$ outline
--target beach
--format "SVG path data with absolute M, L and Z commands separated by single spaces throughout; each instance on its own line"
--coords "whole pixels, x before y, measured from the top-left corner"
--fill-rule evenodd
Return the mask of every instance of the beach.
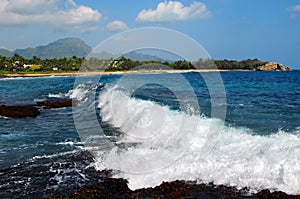
M 59 72 L 39 73 L 14 73 L 4 74 L 3 77 L 38 77 L 57 76 L 68 76 L 87 75 L 103 75 L 122 74 L 134 74 L 153 73 L 178 73 L 197 72 L 221 72 L 240 71 L 249 71 L 247 70 L 228 70 L 210 69 L 197 69 L 193 70 L 140 70 L 120 71 L 110 72 L 98 71 L 92 71 L 64 72 Z

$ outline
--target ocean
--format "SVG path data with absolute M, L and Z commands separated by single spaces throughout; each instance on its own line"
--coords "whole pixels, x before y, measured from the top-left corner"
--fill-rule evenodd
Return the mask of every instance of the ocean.
M 300 194 L 300 71 L 248 72 L 165 73 L 62 77 L 6 78 L 0 79 L 0 104 L 10 105 L 35 104 L 41 101 L 54 101 L 73 98 L 78 102 L 77 106 L 57 109 L 43 109 L 38 117 L 18 119 L 0 116 L 0 198 L 34 197 L 47 197 L 51 194 L 67 195 L 73 193 L 81 186 L 90 184 L 95 171 L 112 170 L 113 177 L 127 179 L 129 188 L 133 190 L 146 187 L 155 187 L 164 181 L 183 180 L 192 180 L 201 183 L 210 183 L 249 188 L 254 192 L 264 189 L 277 190 L 292 194 Z M 99 180 L 105 178 L 104 174 Z

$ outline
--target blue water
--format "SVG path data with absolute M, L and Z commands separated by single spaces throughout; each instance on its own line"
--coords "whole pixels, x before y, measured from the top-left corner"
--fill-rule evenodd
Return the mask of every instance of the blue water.
M 300 71 L 292 71 L 290 72 L 231 72 L 221 73 L 222 78 L 225 86 L 227 103 L 226 123 L 231 126 L 246 127 L 261 135 L 267 135 L 276 133 L 280 129 L 289 132 L 294 132 L 300 125 Z M 17 119 L 5 118 L 0 118 L 0 167 L 6 167 L 26 160 L 36 156 L 49 155 L 66 151 L 75 150 L 80 141 L 74 125 L 72 113 L 72 108 L 43 110 L 41 115 L 36 118 Z M 40 78 L 24 78 L 0 79 L 0 104 L 5 104 L 9 105 L 18 104 L 34 104 L 38 101 L 52 100 L 49 94 L 55 94 L 66 93 L 73 89 L 75 77 L 42 77 Z M 153 101 L 169 106 L 174 109 L 178 108 L 179 104 L 173 92 L 162 86 L 153 84 L 149 84 L 139 88 L 134 93 L 134 97 Z M 206 85 L 199 73 L 185 73 L 183 75 L 190 84 L 196 93 L 202 114 L 210 116 L 210 96 Z M 128 84 L 144 78 L 163 81 L 170 81 L 174 82 L 175 86 L 179 91 L 184 92 L 184 88 L 180 84 L 176 85 L 176 75 L 172 74 L 147 74 L 143 75 L 128 75 L 131 80 Z M 107 84 L 116 84 L 122 75 L 106 75 L 101 77 L 100 82 Z M 204 73 L 205 76 L 210 76 L 212 73 Z
M 121 91 L 115 100 L 117 104 L 116 111 L 124 106 L 126 93 L 130 93 L 130 103 L 137 103 L 139 109 L 145 109 L 137 114 L 147 112 L 148 102 L 154 103 L 171 111 L 166 114 L 176 119 L 177 112 L 187 114 L 187 122 L 193 121 L 188 117 L 208 118 L 215 117 L 225 121 L 225 131 L 220 140 L 220 148 L 216 147 L 216 153 L 232 164 L 241 165 L 237 168 L 245 168 L 244 161 L 249 165 L 254 164 L 261 159 L 263 161 L 262 165 L 272 165 L 280 170 L 274 174 L 270 168 L 270 180 L 266 180 L 266 185 L 262 184 L 260 188 L 277 188 L 292 193 L 299 193 L 297 181 L 289 182 L 284 181 L 298 172 L 298 161 L 297 156 L 300 145 L 298 144 L 300 131 L 300 71 L 289 71 L 287 72 L 227 72 L 221 73 L 222 85 L 215 81 L 219 74 L 215 73 L 149 74 L 108 75 L 98 76 L 81 76 L 79 80 L 84 82 L 74 85 L 78 78 L 74 77 L 7 78 L 9 79 L 0 79 L 0 104 L 12 105 L 29 104 L 35 104 L 40 101 L 47 101 L 74 98 L 83 103 L 92 92 L 91 99 L 96 102 L 90 108 L 95 109 L 96 117 L 104 132 L 115 143 L 128 128 L 122 128 L 108 119 L 105 110 L 108 106 L 102 105 L 103 110 L 99 110 L 98 104 L 102 102 L 103 92 Z M 8 168 L 26 162 L 34 162 L 41 158 L 47 158 L 51 162 L 52 157 L 59 157 L 63 160 L 66 154 L 72 154 L 85 150 L 85 146 L 75 126 L 74 121 L 73 108 L 66 108 L 41 110 L 41 115 L 35 118 L 15 119 L 0 116 L 0 169 Z M 239 180 L 233 185 L 242 186 L 252 186 L 267 168 L 260 170 L 251 166 L 253 178 L 242 171 L 236 176 L 245 176 L 245 180 Z M 200 178 L 205 181 L 205 177 L 195 171 L 207 168 L 203 166 L 190 169 L 186 175 L 188 180 L 191 176 Z M 213 156 L 207 159 L 216 162 L 215 180 L 221 177 L 217 175 L 220 168 L 224 169 L 224 163 Z M 225 183 L 232 183 L 237 178 L 232 176 L 229 165 L 229 171 L 224 170 Z M 134 180 L 131 187 L 143 187 L 142 177 Z M 197 164 L 197 156 L 185 160 L 190 166 Z M 169 178 L 160 181 L 172 179 L 172 175 L 176 176 L 179 172 L 174 169 L 173 173 L 168 171 Z M 176 123 L 165 130 L 172 133 L 176 127 Z M 155 117 L 163 119 L 165 115 L 155 111 Z M 141 122 L 147 123 L 147 118 L 140 114 Z M 224 117 L 217 112 L 222 110 L 226 111 Z M 141 145 L 141 154 L 148 147 Z M 285 168 L 287 177 L 282 177 L 282 173 Z M 282 154 L 290 154 L 283 161 Z M 93 126 L 85 129 L 93 132 Z M 127 147 L 126 142 L 122 146 L 121 150 Z M 190 153 L 194 154 L 198 151 L 193 149 Z M 202 124 L 209 120 L 200 120 Z M 211 93 L 212 88 L 219 88 Z M 253 155 L 249 156 L 250 151 L 253 151 Z M 122 113 L 119 119 L 124 119 Z M 223 84 L 225 90 L 222 94 Z M 235 153 L 240 149 L 239 155 Z M 118 88 L 113 87 L 118 83 Z M 274 158 L 278 153 L 278 159 Z M 208 80 L 211 85 L 207 86 Z M 230 153 L 235 154 L 231 157 Z M 253 175 L 257 172 L 258 176 Z M 209 165 L 207 169 L 213 166 Z

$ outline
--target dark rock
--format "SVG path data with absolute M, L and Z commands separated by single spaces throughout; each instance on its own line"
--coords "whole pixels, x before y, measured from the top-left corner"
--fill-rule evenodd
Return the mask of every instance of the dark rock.
M 263 199 L 300 199 L 300 195 L 296 196 L 297 195 L 292 196 L 294 195 L 289 195 L 283 192 L 279 191 L 272 192 L 272 193 L 268 190 L 263 190 L 261 191 L 256 194 L 255 194 L 258 198 Z
M 55 101 L 51 101 L 37 102 L 38 106 L 42 106 L 46 109 L 57 108 L 72 107 L 73 103 L 74 105 L 78 102 L 71 100 L 73 99 L 66 99 L 68 100 Z
M 0 108 L 0 115 L 2 116 L 14 118 L 36 117 L 39 115 L 40 115 L 40 111 L 38 107 L 39 106 L 44 108 L 45 109 L 57 108 L 72 107 L 72 106 L 77 104 L 77 102 L 76 100 L 68 99 L 67 100 L 55 101 L 49 101 L 39 102 L 38 101 L 37 106 L 31 105 L 24 105 L 16 106 L 18 105 L 11 106 L 1 105 Z
M 87 186 L 91 186 L 101 182 L 105 179 L 111 177 L 111 172 L 106 170 L 104 171 L 98 171 L 93 167 L 88 167 L 93 161 L 93 156 L 87 151 L 81 151 L 74 154 L 70 154 L 61 156 L 39 158 L 34 160 L 30 160 L 7 168 L 0 168 L 0 199 L 13 198 L 11 199 L 36 198 L 49 198 L 50 195 L 56 195 L 56 198 L 62 198 L 71 195 L 80 189 L 80 187 Z M 119 183 L 114 183 L 113 186 Z
M 11 106 L 1 105 L 0 108 L 0 115 L 7 117 L 18 118 L 33 117 L 37 117 L 40 113 L 39 109 L 36 107 L 31 105 L 21 106 Z
M 184 181 L 163 182 L 162 184 L 156 187 L 152 188 L 142 189 L 131 191 L 127 186 L 127 181 L 123 179 L 114 179 L 108 178 L 103 181 L 92 186 L 85 187 L 81 187 L 78 191 L 71 196 L 65 198 L 104 198 L 102 199 L 111 198 L 125 198 L 127 199 L 144 198 L 193 198 L 197 199 L 198 198 L 213 199 L 217 198 L 228 199 L 240 199 L 244 198 L 251 199 L 269 199 L 273 198 L 290 199 L 299 199 L 300 196 L 289 195 L 283 192 L 274 192 L 272 193 L 268 190 L 264 190 L 256 194 L 249 194 L 249 190 L 247 189 L 238 190 L 237 188 L 228 186 L 221 185 L 217 186 L 211 183 L 209 184 L 197 184 L 196 182 Z M 59 196 L 53 196 L 49 198 L 59 198 Z
M 82 198 L 91 198 L 91 199 L 95 198 L 104 199 L 123 198 L 131 192 L 127 185 L 127 181 L 123 179 L 119 179 L 107 178 L 102 181 L 103 182 L 98 183 L 95 185 L 81 188 L 70 197 L 71 198 L 81 199 Z M 54 197 L 52 196 L 52 198 L 56 198 Z

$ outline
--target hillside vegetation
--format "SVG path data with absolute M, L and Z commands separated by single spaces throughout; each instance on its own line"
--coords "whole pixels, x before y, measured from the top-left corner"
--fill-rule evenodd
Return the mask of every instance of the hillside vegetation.
M 201 69 L 213 69 L 236 70 L 257 70 L 270 62 L 264 62 L 257 59 L 251 59 L 239 61 L 227 60 L 215 60 L 209 59 L 205 60 L 201 59 L 193 63 L 183 60 L 173 62 L 149 61 L 135 61 L 131 59 L 123 57 L 106 59 L 91 58 L 87 59 L 82 57 L 73 56 L 69 58 L 63 57 L 65 58 L 42 59 L 38 57 L 34 56 L 31 58 L 26 58 L 16 53 L 14 56 L 10 57 L 0 56 L 0 70 L 8 72 L 28 72 L 41 71 L 45 72 L 50 71 L 79 71 L 77 70 L 86 71 L 124 71 L 141 69 L 144 70 L 159 70 L 174 69 L 178 70 Z
M 34 48 L 18 49 L 12 52 L 9 51 L 4 49 L 0 49 L 0 55 L 7 57 L 11 57 L 15 54 L 17 54 L 25 58 L 31 58 L 34 56 L 38 57 L 41 59 L 49 59 L 58 58 L 56 59 L 67 57 L 65 58 L 70 58 L 74 56 L 79 57 L 85 57 L 91 52 L 92 48 L 86 44 L 85 43 L 85 42 L 80 39 L 76 38 L 67 38 L 65 39 L 61 39 L 48 44 L 49 45 L 39 46 Z

